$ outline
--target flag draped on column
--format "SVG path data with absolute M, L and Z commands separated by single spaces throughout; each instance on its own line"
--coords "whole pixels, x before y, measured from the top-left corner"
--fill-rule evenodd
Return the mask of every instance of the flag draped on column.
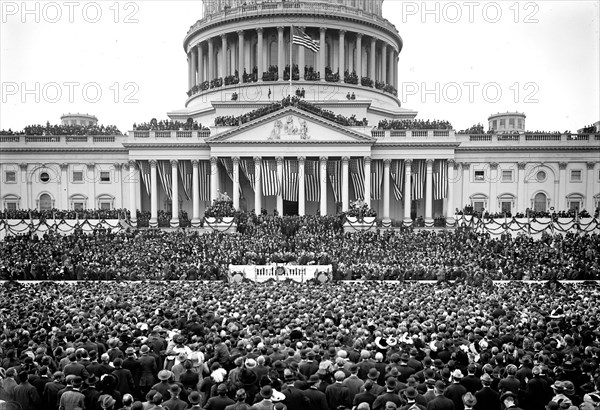
M 144 185 L 149 196 L 151 194 L 150 167 L 149 161 L 145 160 L 141 161 L 137 161 L 140 172 L 141 177 L 144 183 Z
M 211 166 L 210 161 L 199 161 L 199 184 L 200 184 L 199 188 L 200 201 L 210 201 L 210 184 Z
M 160 160 L 157 167 L 159 176 L 164 190 L 169 200 L 173 199 L 172 198 L 172 194 L 171 189 L 172 189 L 171 166 L 170 161 Z
M 382 196 L 382 189 L 381 191 L 383 176 L 383 171 L 384 167 L 383 160 L 373 160 L 371 164 L 371 200 L 380 200 Z
M 256 192 L 255 183 L 255 164 L 253 159 L 240 159 L 240 168 L 249 181 L 252 189 Z
M 319 161 L 309 160 L 305 160 L 305 181 L 306 201 L 315 202 L 320 202 L 320 188 L 319 184 L 320 178 Z
M 394 193 L 396 200 L 401 201 L 403 197 L 404 178 L 405 172 L 405 165 L 403 160 L 393 160 L 391 164 L 390 171 L 391 178 L 393 182 Z
M 234 181 L 233 168 L 233 162 L 232 158 L 220 158 L 223 165 L 225 169 L 227 174 L 232 182 L 236 182 Z M 240 182 L 239 187 L 240 197 L 243 197 L 242 187 Z
M 441 159 L 443 160 L 438 160 L 438 171 L 433 173 L 433 187 L 434 191 L 433 195 L 433 199 L 436 200 L 442 199 L 447 197 L 447 160 Z
M 299 166 L 297 160 L 285 160 L 283 166 L 283 182 L 282 187 L 283 195 L 283 199 L 287 201 L 298 201 L 299 189 Z
M 327 170 L 330 182 L 333 188 L 334 202 L 341 202 L 342 195 L 341 172 L 341 161 L 337 160 L 331 160 L 327 162 Z
M 351 177 L 356 197 L 355 199 L 359 199 L 364 201 L 364 194 L 365 188 L 364 184 L 365 178 L 364 165 L 364 161 L 362 158 L 350 159 L 349 164 L 349 170 Z
M 424 188 L 426 172 L 426 164 L 425 160 L 416 160 L 413 162 L 412 183 L 412 200 L 418 200 L 423 198 L 425 189 Z
M 178 164 L 179 174 L 183 183 L 183 190 L 187 200 L 190 200 L 191 198 L 193 174 L 193 168 L 190 160 L 180 160 Z
M 279 195 L 280 191 L 280 183 L 277 172 L 277 160 L 262 160 L 261 172 L 263 192 L 264 196 L 275 196 Z

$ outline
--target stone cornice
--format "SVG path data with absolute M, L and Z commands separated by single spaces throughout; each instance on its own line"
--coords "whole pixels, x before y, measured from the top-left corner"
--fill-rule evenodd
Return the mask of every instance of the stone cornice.
M 36 148 L 32 147 L 16 147 L 2 148 L 2 153 L 11 152 L 121 152 L 126 153 L 129 151 L 123 147 L 125 147 L 124 143 L 122 147 L 67 147 L 63 146 L 54 148 L 55 147 L 40 147 Z
M 564 145 L 556 146 L 492 146 L 488 145 L 479 147 L 469 146 L 468 147 L 462 146 L 458 142 L 459 146 L 456 150 L 457 153 L 474 151 L 478 152 L 487 151 L 509 151 L 513 152 L 518 151 L 518 152 L 537 151 L 543 152 L 546 151 L 598 151 L 598 146 L 568 146 Z
M 426 141 L 410 142 L 406 141 L 390 142 L 380 142 L 380 139 L 374 146 L 375 148 L 382 147 L 430 147 L 451 148 L 455 148 L 461 144 L 457 142 L 446 142 L 432 141 L 430 142 Z
M 123 146 L 130 149 L 143 148 L 151 148 L 155 149 L 160 148 L 203 148 L 207 149 L 210 147 L 205 143 L 200 143 L 194 142 L 196 143 L 157 143 L 153 144 L 149 143 L 124 143 Z

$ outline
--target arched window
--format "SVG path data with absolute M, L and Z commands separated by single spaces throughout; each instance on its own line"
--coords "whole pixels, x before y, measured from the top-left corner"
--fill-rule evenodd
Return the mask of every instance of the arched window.
M 584 198 L 582 194 L 574 193 L 567 196 L 567 209 L 571 210 L 575 210 L 578 211 L 583 209 L 583 202 Z
M 546 212 L 547 204 L 547 197 L 544 193 L 540 192 L 535 195 L 534 200 L 533 208 L 535 212 Z
M 88 197 L 84 195 L 80 194 L 74 194 L 69 198 L 70 200 L 70 208 L 76 211 L 81 211 L 88 208 L 87 203 Z
M 478 213 L 482 213 L 483 212 L 487 209 L 488 205 L 488 198 L 486 195 L 482 194 L 476 194 L 472 196 L 471 197 L 471 206 L 473 207 L 473 211 Z
M 10 211 L 14 211 L 18 209 L 20 209 L 20 201 L 21 197 L 15 194 L 8 194 L 3 197 L 3 209 L 6 209 Z
M 53 203 L 52 199 L 50 195 L 46 193 L 43 193 L 39 198 L 39 209 L 40 211 L 49 210 L 53 208 L 52 203 Z
M 500 195 L 498 198 L 498 207 L 500 212 L 503 213 L 508 214 L 512 214 L 514 209 L 515 203 L 515 199 L 516 199 L 514 195 L 508 193 L 506 194 Z
M 114 209 L 114 203 L 115 197 L 111 195 L 107 194 L 102 194 L 104 195 L 99 195 L 97 198 L 97 208 L 100 209 L 105 210 L 109 210 Z
M 271 41 L 269 45 L 269 66 L 274 66 L 278 65 L 278 42 L 276 41 Z M 268 66 L 266 70 L 264 71 L 268 71 Z

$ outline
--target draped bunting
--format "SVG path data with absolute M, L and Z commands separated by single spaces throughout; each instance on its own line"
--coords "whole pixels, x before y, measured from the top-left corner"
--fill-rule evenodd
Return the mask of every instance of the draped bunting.
M 403 160 L 393 160 L 390 169 L 390 171 L 394 193 L 396 200 L 401 201 L 403 197 L 402 193 L 404 185 L 405 165 Z
M 365 188 L 364 183 L 365 179 L 364 164 L 364 160 L 361 158 L 356 158 L 354 159 L 350 159 L 349 164 L 349 170 L 351 177 L 356 197 L 356 199 L 364 200 L 364 194 Z
M 299 189 L 299 166 L 297 160 L 285 160 L 283 166 L 283 182 L 282 187 L 283 195 L 283 199 L 287 201 L 298 201 Z
M 232 182 L 236 182 L 234 181 L 233 168 L 233 162 L 232 158 L 228 157 L 226 158 L 221 158 L 221 162 L 223 165 L 225 169 L 227 174 Z M 240 194 L 240 197 L 243 197 L 243 193 L 241 183 L 238 186 Z
M 426 165 L 425 160 L 414 160 L 412 167 L 412 173 L 411 177 L 412 181 L 412 200 L 418 200 L 423 198 L 425 189 L 424 190 L 424 186 L 426 171 Z
M 280 183 L 277 172 L 277 160 L 262 160 L 261 171 L 263 194 L 266 196 L 275 196 L 279 195 L 280 191 Z
M 320 202 L 320 191 L 319 178 L 320 172 L 319 165 L 319 161 L 309 160 L 305 160 L 305 180 L 306 200 L 313 202 Z
M 183 185 L 183 190 L 187 200 L 190 200 L 192 195 L 193 171 L 193 167 L 191 161 L 187 160 L 180 160 L 178 164 L 179 175 L 180 175 Z
M 206 202 L 210 201 L 210 183 L 211 165 L 209 161 L 199 161 L 199 189 L 200 201 L 204 201 Z
M 327 170 L 330 182 L 333 188 L 334 202 L 341 202 L 342 195 L 341 172 L 341 161 L 337 160 L 327 161 Z
M 383 171 L 384 167 L 383 160 L 373 160 L 371 166 L 371 200 L 378 200 L 382 199 L 382 189 Z
M 245 176 L 247 177 L 254 192 L 256 192 L 255 181 L 255 164 L 253 159 L 240 159 L 240 167 Z
M 433 199 L 436 200 L 442 199 L 447 197 L 447 160 L 437 160 L 439 166 L 438 171 L 433 173 L 433 188 L 434 190 L 433 195 Z
M 159 160 L 157 165 L 159 177 L 161 181 L 164 190 L 169 200 L 173 199 L 172 198 L 172 193 L 171 188 L 172 190 L 171 166 L 170 161 Z
M 150 167 L 149 161 L 145 160 L 141 160 L 143 161 L 138 161 L 138 165 L 140 170 L 140 174 L 147 192 L 149 196 L 151 194 Z

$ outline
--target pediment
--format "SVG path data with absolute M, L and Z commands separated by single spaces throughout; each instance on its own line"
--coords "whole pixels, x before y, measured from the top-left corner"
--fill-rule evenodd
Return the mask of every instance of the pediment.
M 336 123 L 294 107 L 286 107 L 286 108 L 231 129 L 206 140 L 207 144 L 232 143 L 279 143 L 283 144 L 294 143 L 311 143 L 372 144 L 375 140 L 369 135 L 362 134 L 349 127 L 345 127 Z

